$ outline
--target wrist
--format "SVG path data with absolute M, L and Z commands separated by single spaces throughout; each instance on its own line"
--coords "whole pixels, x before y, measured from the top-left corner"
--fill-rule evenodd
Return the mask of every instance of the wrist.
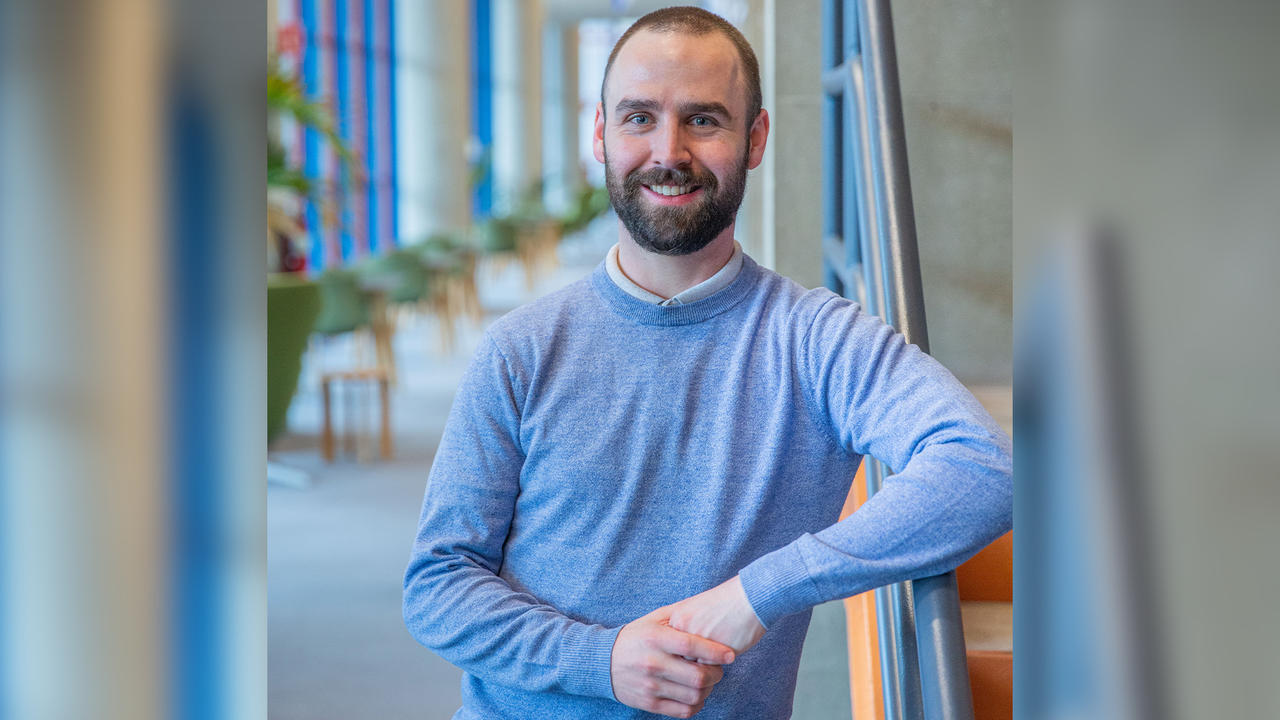
M 567 692 L 580 695 L 615 699 L 612 682 L 612 652 L 621 628 L 607 628 L 597 625 L 575 624 L 568 629 L 562 639 L 557 671 L 560 686 Z
M 797 542 L 762 556 L 743 568 L 739 575 L 744 592 L 757 618 L 766 629 L 778 620 L 792 613 L 810 608 L 823 600 L 809 575 Z
M 740 574 L 736 575 L 731 581 L 736 590 L 735 595 L 739 598 L 741 606 L 745 609 L 743 614 L 748 614 L 755 622 L 759 626 L 761 631 L 766 629 L 765 625 L 761 619 L 759 614 L 755 609 L 743 586 Z

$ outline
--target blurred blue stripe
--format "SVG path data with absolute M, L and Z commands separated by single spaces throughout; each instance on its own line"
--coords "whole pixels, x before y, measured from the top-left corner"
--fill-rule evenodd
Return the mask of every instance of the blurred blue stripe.
M 172 540 L 170 653 L 173 678 L 172 717 L 196 720 L 220 717 L 223 709 L 222 637 L 221 510 L 219 446 L 220 348 L 216 329 L 222 325 L 222 300 L 218 295 L 217 277 L 227 258 L 219 212 L 220 170 L 213 147 L 216 140 L 210 120 L 214 110 L 202 103 L 189 82 L 177 81 L 170 112 L 169 197 L 171 231 L 174 241 L 169 265 L 170 333 L 168 386 L 172 485 L 169 524 Z
M 6 633 L 6 629 L 10 618 L 7 605 L 8 597 L 7 587 L 3 582 L 8 579 L 7 556 L 7 527 L 0 525 L 0 719 L 12 717 L 11 696 L 8 686 L 9 682 L 9 659 L 6 651 L 10 646 Z M 4 451 L 8 441 L 5 426 L 6 411 L 0 404 L 0 520 L 8 517 L 7 501 L 9 490 Z M 0 374 L 0 381 L 7 382 L 9 374 L 5 366 L 6 355 L 3 351 L 3 342 L 11 341 L 3 325 L 4 314 L 0 312 Z
M 349 76 L 348 17 L 346 0 L 337 0 L 333 3 L 334 25 L 334 49 L 337 65 L 337 110 L 336 117 L 338 134 L 350 147 L 351 135 L 350 101 L 348 86 Z M 350 196 L 352 188 L 350 177 L 344 173 L 337 173 L 341 188 L 339 215 L 341 225 L 339 229 L 341 257 L 344 265 L 351 259 L 353 252 L 353 240 L 350 230 L 352 221 Z
M 301 25 L 304 31 L 303 85 L 309 96 L 315 96 L 318 80 L 318 56 L 317 47 L 318 39 L 315 8 L 315 0 L 301 0 Z M 311 242 L 309 268 L 315 272 L 324 269 L 324 251 L 322 229 L 322 219 L 316 202 L 309 199 L 306 203 L 306 229 Z M 304 175 L 314 183 L 318 183 L 320 176 L 320 137 L 316 131 L 306 128 L 304 138 Z
M 380 0 L 386 3 L 387 12 L 388 72 L 388 82 L 390 90 L 388 94 L 390 130 L 386 140 L 390 145 L 391 210 L 390 215 L 392 228 L 391 239 L 393 245 L 399 245 L 399 217 L 398 156 L 397 92 L 396 87 L 395 60 L 397 51 L 395 39 L 396 18 L 395 13 L 395 4 L 393 0 Z
M 378 252 L 378 195 L 377 186 L 380 176 L 380 168 L 378 160 L 379 137 L 377 131 L 378 117 L 376 101 L 377 56 L 375 50 L 375 28 L 376 24 L 374 0 L 364 0 L 364 24 L 362 29 L 364 41 L 365 56 L 363 85 L 367 118 L 365 128 L 365 159 L 368 170 L 366 187 L 367 197 L 365 208 L 368 247 L 371 254 Z
M 473 26 L 474 39 L 473 46 L 473 132 L 483 150 L 487 152 L 492 147 L 492 94 L 490 0 L 473 0 L 474 19 Z M 492 171 L 485 173 L 482 180 L 475 186 L 473 202 L 473 214 L 478 217 L 486 217 L 491 213 L 493 188 Z
M 1015 616 L 1015 655 L 1036 658 L 1035 663 L 1015 663 L 1015 717 L 1071 716 L 1096 718 L 1103 705 L 1097 671 L 1105 654 L 1097 634 L 1096 579 L 1089 567 L 1096 556 L 1093 522 L 1085 496 L 1088 480 L 1079 476 L 1088 466 L 1081 454 L 1090 451 L 1081 433 L 1084 414 L 1079 403 L 1092 389 L 1080 386 L 1072 364 L 1072 346 L 1091 339 L 1079 337 L 1067 316 L 1066 299 L 1070 295 L 1061 272 L 1038 272 L 1020 330 L 1015 376 L 1015 434 L 1019 443 L 1015 459 L 1015 516 L 1036 519 L 1019 525 L 1015 549 L 1014 586 L 1020 610 Z

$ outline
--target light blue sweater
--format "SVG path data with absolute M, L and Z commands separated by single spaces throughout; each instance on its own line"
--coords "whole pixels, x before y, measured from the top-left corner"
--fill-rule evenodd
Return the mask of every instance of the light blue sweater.
M 789 718 L 803 639 L 813 605 L 900 580 L 947 571 L 1011 527 L 1011 441 L 949 372 L 876 318 L 826 290 L 808 291 L 749 260 L 726 289 L 692 304 L 661 308 L 625 294 L 600 267 L 591 276 L 502 318 L 489 330 L 461 384 L 428 481 L 418 532 L 405 578 L 404 616 L 413 637 L 464 670 L 463 707 L 454 718 L 546 720 L 653 717 L 615 702 L 610 685 L 610 652 L 620 626 L 661 606 L 684 599 L 740 573 L 749 600 L 768 631 L 758 645 L 729 665 L 698 718 Z M 897 471 L 868 503 L 841 523 L 837 517 L 863 455 L 873 455 Z

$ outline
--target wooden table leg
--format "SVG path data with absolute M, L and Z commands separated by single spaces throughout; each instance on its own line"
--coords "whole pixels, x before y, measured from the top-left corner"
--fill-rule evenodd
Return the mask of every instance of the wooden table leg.
M 392 456 L 392 443 L 390 423 L 389 392 L 389 385 L 387 377 L 379 378 L 379 385 L 381 412 L 381 452 L 383 460 L 390 460 Z
M 386 372 L 392 383 L 396 383 L 396 373 L 395 358 L 392 345 L 392 339 L 394 331 L 391 309 L 384 292 L 377 292 L 372 295 L 370 311 L 372 336 L 374 340 L 375 364 Z
M 327 462 L 333 462 L 335 452 L 331 413 L 331 389 L 330 378 L 322 378 L 323 422 L 321 440 L 321 446 L 323 458 Z

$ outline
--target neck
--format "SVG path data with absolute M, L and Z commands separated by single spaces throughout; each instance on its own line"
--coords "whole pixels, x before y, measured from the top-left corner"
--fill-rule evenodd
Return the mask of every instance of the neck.
M 669 298 L 710 278 L 724 266 L 732 256 L 734 248 L 734 224 L 730 225 L 705 247 L 691 254 L 674 256 L 657 254 L 641 248 L 620 223 L 619 265 L 626 276 L 642 288 L 665 299 Z

